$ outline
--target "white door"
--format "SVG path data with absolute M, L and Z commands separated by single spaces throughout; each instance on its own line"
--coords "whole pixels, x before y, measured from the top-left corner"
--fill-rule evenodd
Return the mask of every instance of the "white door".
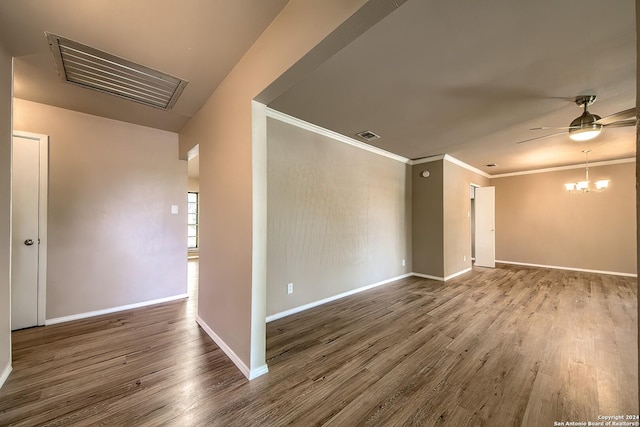
M 480 187 L 475 189 L 475 265 L 483 267 L 495 267 L 495 187 Z
M 46 256 L 45 247 L 41 245 L 46 229 L 46 218 L 42 218 L 42 214 L 46 214 L 46 175 L 42 177 L 43 171 L 46 173 L 47 149 L 46 136 L 37 135 L 31 136 L 14 134 L 12 152 L 12 235 L 11 278 L 11 329 L 14 330 L 44 324 L 44 272 Z

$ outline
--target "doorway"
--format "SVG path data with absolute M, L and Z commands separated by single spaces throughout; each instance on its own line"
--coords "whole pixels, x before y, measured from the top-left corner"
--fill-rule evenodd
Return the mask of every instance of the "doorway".
M 474 213 L 474 235 L 473 240 L 474 244 L 475 266 L 495 268 L 495 187 L 489 186 L 487 187 L 478 187 L 474 188 L 474 201 L 473 205 Z
M 11 329 L 15 330 L 45 324 L 47 236 L 48 150 L 48 136 L 17 131 L 13 133 L 12 146 L 11 222 Z

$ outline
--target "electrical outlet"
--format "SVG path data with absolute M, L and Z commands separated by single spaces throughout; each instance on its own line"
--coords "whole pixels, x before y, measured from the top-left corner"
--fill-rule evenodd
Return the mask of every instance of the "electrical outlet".
M 406 266 L 406 262 L 404 258 L 402 261 L 402 266 Z
M 465 254 L 463 261 L 464 260 L 466 263 L 466 259 L 467 259 Z
M 287 286 L 287 292 L 288 294 L 292 294 L 293 292 L 293 283 L 289 283 Z

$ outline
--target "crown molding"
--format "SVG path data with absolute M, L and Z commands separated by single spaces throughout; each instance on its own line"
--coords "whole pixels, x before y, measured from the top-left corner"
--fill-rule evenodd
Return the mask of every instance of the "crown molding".
M 515 176 L 543 173 L 574 169 L 585 168 L 585 163 L 564 166 L 506 173 L 492 175 L 466 163 L 448 154 L 444 154 L 417 159 L 410 159 L 359 141 L 341 134 L 267 107 L 266 112 L 267 117 L 283 122 L 338 141 L 412 166 L 442 160 L 452 163 L 474 173 L 489 179 L 503 178 Z M 590 167 L 594 167 L 635 162 L 636 158 L 627 158 L 614 160 L 588 163 Z
M 509 177 L 533 174 L 554 172 L 559 171 L 575 169 L 580 169 L 585 168 L 585 163 L 556 167 L 532 170 L 508 173 L 492 175 L 490 175 L 491 180 L 492 179 Z M 626 159 L 621 159 L 597 162 L 590 162 L 588 167 L 594 167 L 630 163 L 637 161 L 635 158 L 624 158 Z
M 309 131 L 364 150 L 401 162 L 406 164 L 410 164 L 411 160 L 387 151 L 359 141 L 341 134 L 321 127 L 273 109 L 267 107 L 266 113 L 267 117 L 275 119 Z
M 491 178 L 493 177 L 489 174 L 464 162 L 457 159 L 452 156 L 445 154 L 444 159 L 445 160 L 457 165 L 472 172 L 480 175 L 486 178 Z
M 440 155 L 431 156 L 427 157 L 418 159 L 410 160 L 409 164 L 411 165 L 415 165 L 438 161 L 445 159 L 446 154 L 442 154 Z
M 486 178 L 491 178 L 492 176 L 483 171 L 468 164 L 448 154 L 439 155 L 427 157 L 419 159 L 412 160 L 408 163 L 411 165 L 415 165 L 438 161 L 442 160 L 447 161 L 470 171 Z

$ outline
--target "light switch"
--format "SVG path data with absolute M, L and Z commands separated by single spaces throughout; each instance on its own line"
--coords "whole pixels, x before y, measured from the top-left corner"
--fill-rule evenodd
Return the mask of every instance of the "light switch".
M 171 213 L 174 214 L 178 214 L 179 212 L 179 206 L 177 205 L 171 205 Z

